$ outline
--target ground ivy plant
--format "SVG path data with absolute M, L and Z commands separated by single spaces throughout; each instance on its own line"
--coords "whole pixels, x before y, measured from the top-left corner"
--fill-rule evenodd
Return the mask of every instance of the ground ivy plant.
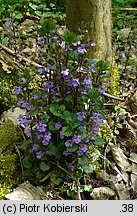
M 59 184 L 63 178 L 66 179 L 82 179 L 85 174 L 89 175 L 99 167 L 100 154 L 100 149 L 105 143 L 98 134 L 99 128 L 105 118 L 103 101 L 102 96 L 106 87 L 109 83 L 108 64 L 105 62 L 95 60 L 88 58 L 88 51 L 91 46 L 95 46 L 95 42 L 93 40 L 87 39 L 82 35 L 77 36 L 67 30 L 61 35 L 58 34 L 56 28 L 56 24 L 51 20 L 42 19 L 41 26 L 38 32 L 39 34 L 37 39 L 38 53 L 39 57 L 38 62 L 42 66 L 34 70 L 33 79 L 36 79 L 36 86 L 30 88 L 29 84 L 32 78 L 28 71 L 25 71 L 20 74 L 20 85 L 15 87 L 15 92 L 18 97 L 18 105 L 26 109 L 26 115 L 18 117 L 19 125 L 25 128 L 26 137 L 22 144 L 24 147 L 24 157 L 21 163 L 27 168 L 36 168 L 41 172 L 52 172 L 51 179 L 55 184 Z

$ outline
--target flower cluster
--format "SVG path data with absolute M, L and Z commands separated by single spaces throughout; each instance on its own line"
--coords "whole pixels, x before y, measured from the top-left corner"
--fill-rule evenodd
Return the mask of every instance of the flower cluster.
M 99 113 L 94 113 L 92 117 L 91 118 L 93 122 L 92 129 L 91 133 L 90 134 L 95 138 L 99 130 L 100 125 L 103 123 L 103 119 L 101 117 Z
M 12 23 L 11 19 L 8 18 L 7 21 L 8 31 L 7 29 L 8 34 L 11 34 L 12 32 Z
M 100 84 L 102 78 L 100 74 L 97 80 L 96 64 L 97 63 L 91 64 L 91 61 L 84 60 L 84 56 L 88 51 L 88 46 L 96 46 L 93 40 L 84 43 L 84 39 L 75 38 L 70 43 L 69 36 L 64 36 L 54 35 L 50 34 L 39 37 L 38 42 L 39 55 L 41 60 L 45 59 L 41 67 L 36 70 L 36 73 L 40 81 L 37 82 L 37 89 L 31 90 L 26 97 L 27 92 L 22 85 L 28 86 L 28 76 L 22 76 L 21 85 L 15 86 L 15 93 L 18 98 L 18 105 L 23 107 L 27 110 L 25 116 L 20 115 L 18 119 L 19 123 L 20 124 L 27 128 L 28 141 L 29 145 L 29 153 L 34 154 L 36 158 L 40 160 L 43 157 L 47 164 L 51 160 L 56 160 L 61 161 L 66 160 L 72 172 L 75 168 L 74 160 L 77 165 L 77 160 L 73 158 L 78 158 L 84 155 L 88 156 L 88 152 L 91 141 L 93 144 L 93 136 L 95 140 L 100 126 L 103 122 L 98 106 L 94 107 L 95 105 L 100 99 L 105 90 L 104 86 Z M 83 166 L 79 163 L 79 168 L 84 170 Z M 89 105 L 88 109 L 85 108 L 85 104 Z M 45 50 L 48 45 L 48 52 Z

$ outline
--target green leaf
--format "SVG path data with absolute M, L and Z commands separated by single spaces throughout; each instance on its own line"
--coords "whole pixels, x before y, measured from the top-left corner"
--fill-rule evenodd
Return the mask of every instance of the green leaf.
M 48 144 L 48 151 L 47 149 L 46 153 L 51 156 L 56 156 L 58 153 L 58 148 L 51 142 L 52 143 Z
M 41 21 L 41 30 L 40 28 L 39 33 L 42 37 L 43 36 L 47 33 L 49 34 L 52 30 L 53 32 L 53 30 L 56 26 L 56 22 L 49 18 L 43 18 Z
M 42 121 L 43 123 L 47 123 L 49 121 L 50 117 L 50 116 L 46 114 L 42 116 Z
M 28 168 L 28 169 L 33 167 L 32 163 L 30 161 L 30 156 L 26 156 L 21 162 L 24 168 Z
M 17 19 L 21 19 L 23 16 L 20 12 L 16 12 L 12 14 L 14 15 L 13 16 Z
M 77 179 L 81 179 L 82 177 L 82 171 L 81 170 L 77 170 L 74 174 L 74 177 Z
M 62 179 L 58 177 L 55 173 L 52 173 L 50 177 L 51 183 L 52 181 L 55 185 L 59 185 L 62 180 Z
M 118 19 L 117 25 L 120 27 L 124 26 L 123 25 L 123 20 L 121 18 L 119 21 Z
M 78 149 L 78 145 L 77 144 L 73 144 L 72 147 L 67 148 L 67 152 L 72 153 L 77 151 Z
M 60 111 L 64 111 L 66 109 L 65 105 L 61 105 L 59 108 Z
M 103 101 L 99 100 L 96 100 L 95 103 L 95 110 L 99 111 L 104 109 L 104 105 Z
M 65 101 L 69 103 L 70 101 L 72 104 L 72 99 L 73 99 L 72 95 L 69 95 L 65 97 Z
M 69 127 L 68 126 L 64 126 L 62 129 L 62 135 L 66 136 L 66 137 L 74 135 L 73 134 L 73 133 Z
M 91 184 L 89 183 L 90 184 L 83 185 L 81 186 L 83 191 L 92 192 L 93 189 Z
M 116 187 L 115 188 L 115 183 L 112 181 L 110 181 L 109 184 L 110 184 L 110 188 L 114 191 Z
M 88 174 L 92 173 L 95 169 L 97 167 L 93 164 L 88 164 L 90 165 L 82 165 L 82 167 L 85 173 Z
M 55 116 L 61 117 L 62 115 L 59 110 L 59 105 L 55 104 L 51 104 L 50 107 L 50 112 Z
M 42 16 L 42 12 L 37 10 L 38 11 L 33 12 L 38 16 Z
M 88 157 L 84 154 L 79 158 L 78 159 L 78 164 L 81 165 L 86 165 L 88 161 Z
M 2 44 L 6 46 L 8 45 L 9 41 L 9 37 L 6 37 L 2 39 Z
M 29 6 L 34 10 L 35 10 L 39 7 L 37 5 L 30 3 L 29 2 Z
M 4 12 L 5 10 L 5 8 L 3 7 L 0 8 L 0 13 Z
M 49 130 L 54 131 L 56 131 L 55 125 L 53 121 L 51 121 L 48 123 L 49 129 Z
M 38 96 L 43 98 L 43 97 L 48 95 L 48 92 L 44 90 L 38 90 L 36 93 L 34 90 L 34 93 Z
M 78 133 L 81 137 L 82 139 L 87 138 L 87 130 L 84 128 L 80 128 L 79 130 L 78 128 Z
M 97 135 L 94 143 L 96 144 L 94 145 L 100 145 L 98 146 L 105 145 L 105 143 L 103 139 L 98 135 Z
M 40 165 L 40 169 L 45 172 L 46 170 L 47 172 L 50 168 L 50 166 L 43 161 L 41 161 Z
M 97 90 L 93 89 L 90 89 L 88 92 L 89 99 L 88 97 L 88 99 L 92 100 L 90 101 L 95 101 L 95 99 L 97 99 L 100 95 L 100 94 Z

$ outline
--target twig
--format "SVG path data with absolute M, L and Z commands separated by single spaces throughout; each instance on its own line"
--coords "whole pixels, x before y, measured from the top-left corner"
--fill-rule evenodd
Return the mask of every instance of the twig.
M 24 175 L 24 170 L 21 162 L 22 160 L 21 159 L 21 155 L 19 150 L 16 144 L 14 144 L 16 150 L 18 154 L 20 162 L 20 166 L 21 166 L 23 177 Z
M 28 63 L 33 66 L 36 67 L 40 67 L 38 68 L 42 67 L 43 67 L 43 66 L 35 62 L 30 60 L 25 57 L 20 55 L 21 54 L 17 54 L 13 51 L 7 47 L 0 43 L 0 48 L 4 50 L 13 56 L 21 61 Z
M 137 8 L 113 8 L 113 10 L 128 11 L 137 11 Z
M 104 92 L 103 95 L 110 98 L 121 101 L 126 101 L 122 98 L 120 98 L 112 95 Z

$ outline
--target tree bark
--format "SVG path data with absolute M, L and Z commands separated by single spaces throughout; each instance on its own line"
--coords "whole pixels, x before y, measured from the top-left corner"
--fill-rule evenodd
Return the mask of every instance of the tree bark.
M 111 31 L 112 23 L 111 25 L 112 20 L 111 11 L 111 0 L 66 0 L 66 25 L 69 30 L 74 33 L 79 34 L 79 29 L 84 30 L 88 30 L 89 37 L 94 40 L 96 46 L 91 48 L 91 50 L 89 54 L 90 57 L 95 58 L 99 60 L 112 60 L 112 54 Z

